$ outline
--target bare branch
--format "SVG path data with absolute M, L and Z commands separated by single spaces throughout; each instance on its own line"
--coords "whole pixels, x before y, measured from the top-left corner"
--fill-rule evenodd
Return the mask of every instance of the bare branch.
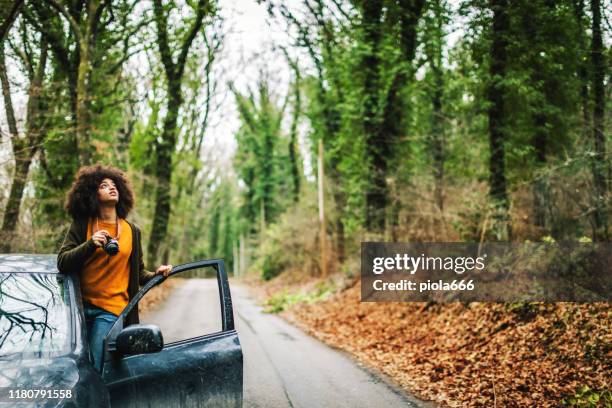
M 178 58 L 177 63 L 177 67 L 178 71 L 177 74 L 180 78 L 184 69 L 186 59 L 191 45 L 197 34 L 201 29 L 206 10 L 209 4 L 206 0 L 199 0 L 197 6 L 195 21 L 193 23 L 185 38 L 181 47 L 181 51 Z
M 8 37 L 7 42 L 12 51 L 22 62 L 28 74 L 28 77 L 31 78 L 34 74 L 33 69 L 28 57 L 23 50 L 22 47 L 18 46 Z
M 347 21 L 349 21 L 351 20 L 351 16 L 344 10 L 342 6 L 338 0 L 331 0 L 334 5 L 335 5 L 337 9 Z
M 161 0 L 153 0 L 154 12 L 157 29 L 158 45 L 163 65 L 167 75 L 170 78 L 174 78 L 175 74 L 175 67 L 170 48 L 169 43 L 167 25 L 167 21 Z
M 22 0 L 14 0 L 11 8 L 3 23 L 0 26 L 0 42 L 3 42 L 10 29 L 12 25 L 16 19 L 23 5 L 24 1 Z
M 5 109 L 9 130 L 12 136 L 14 141 L 19 139 L 19 136 L 16 124 L 10 89 L 5 61 L 4 44 L 0 42 L 0 80 L 2 87 L 3 98 L 4 98 Z

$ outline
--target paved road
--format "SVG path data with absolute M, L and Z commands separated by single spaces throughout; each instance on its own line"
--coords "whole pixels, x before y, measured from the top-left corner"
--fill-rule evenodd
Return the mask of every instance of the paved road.
M 277 316 L 263 313 L 250 296 L 247 288 L 232 283 L 231 287 L 236 325 L 244 355 L 244 407 L 274 408 L 279 407 L 344 407 L 348 408 L 371 407 L 420 407 L 412 399 L 377 375 L 363 368 L 345 354 L 329 347 L 286 322 Z M 219 331 L 220 319 L 217 284 L 215 279 L 191 279 L 169 296 L 167 306 L 144 317 L 144 321 L 159 324 L 167 342 L 195 336 L 204 332 Z M 196 326 L 180 324 L 180 322 L 196 322 Z M 210 318 L 202 318 L 203 311 Z

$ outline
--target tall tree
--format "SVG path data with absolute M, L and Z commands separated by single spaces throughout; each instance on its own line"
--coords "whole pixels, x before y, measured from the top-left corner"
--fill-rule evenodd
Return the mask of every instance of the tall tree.
M 575 0 L 572 2 L 574 14 L 576 31 L 576 36 L 578 40 L 578 47 L 576 47 L 577 72 L 580 82 L 580 92 L 582 116 L 582 126 L 585 138 L 588 137 L 587 131 L 590 127 L 589 120 L 589 95 L 588 82 L 589 78 L 588 71 L 588 48 L 586 44 L 585 21 L 585 7 L 584 0 Z
M 203 143 L 208 132 L 210 118 L 218 108 L 217 101 L 218 87 L 221 82 L 212 72 L 223 42 L 222 19 L 217 17 L 203 29 L 202 37 L 205 49 L 194 49 L 194 55 L 188 59 L 183 88 L 185 99 L 182 117 L 185 118 L 178 133 L 179 141 L 177 150 L 174 156 L 174 166 L 172 182 L 176 194 L 173 194 L 173 208 L 168 233 L 178 245 L 174 245 L 170 252 L 174 258 L 184 259 L 197 253 L 195 249 L 190 247 L 190 243 L 202 238 L 200 225 L 208 222 L 208 211 L 202 211 L 202 203 L 208 203 L 210 199 L 204 192 L 212 190 L 211 194 L 218 190 L 214 187 L 219 183 L 214 173 L 221 170 L 212 164 L 218 159 L 218 155 L 203 155 Z M 140 135 L 140 141 L 134 141 L 133 148 L 139 149 L 143 147 L 143 140 L 155 140 L 160 131 L 155 128 L 156 131 L 143 130 Z M 144 142 L 148 149 L 151 149 L 151 143 Z M 203 251 L 205 246 L 198 247 Z M 146 154 L 146 150 L 140 151 Z
M 174 8 L 173 4 L 164 5 L 161 0 L 154 0 L 153 4 L 154 18 L 157 31 L 157 42 L 166 80 L 166 113 L 163 123 L 163 129 L 160 137 L 155 143 L 155 151 L 157 163 L 155 171 L 156 183 L 155 202 L 156 202 L 152 228 L 148 246 L 148 265 L 154 265 L 159 257 L 158 250 L 167 233 L 171 206 L 171 195 L 172 161 L 177 141 L 177 124 L 180 108 L 183 102 L 182 85 L 186 63 L 191 47 L 202 28 L 204 19 L 207 15 L 214 12 L 213 4 L 206 0 L 200 0 L 193 5 L 195 14 L 192 18 L 187 30 L 184 34 L 180 32 L 175 35 L 179 38 L 172 39 L 169 29 L 169 14 Z
M 508 32 L 510 27 L 509 18 L 509 5 L 508 0 L 490 0 L 490 8 L 493 13 L 491 29 L 490 65 L 489 72 L 490 77 L 487 89 L 487 97 L 490 104 L 488 111 L 488 122 L 490 153 L 489 165 L 490 175 L 490 193 L 495 209 L 495 215 L 496 223 L 495 227 L 497 238 L 501 240 L 508 240 L 510 236 L 510 225 L 508 221 L 509 198 L 508 198 L 505 161 L 505 146 L 507 129 L 505 122 L 505 88 L 504 83 L 506 79 L 507 63 Z
M 292 180 L 292 193 L 294 203 L 299 201 L 301 178 L 301 174 L 298 163 L 299 159 L 299 155 L 297 143 L 298 133 L 298 128 L 301 112 L 301 75 L 297 62 L 292 60 L 285 51 L 285 55 L 294 73 L 294 82 L 293 87 L 294 103 L 292 113 L 292 119 L 290 131 L 290 138 L 288 147 L 290 172 Z
M 601 0 L 591 0 L 592 24 L 592 37 L 591 52 L 592 74 L 593 104 L 593 145 L 594 153 L 592 161 L 592 170 L 596 194 L 595 199 L 595 208 L 594 217 L 596 229 L 593 236 L 599 240 L 608 240 L 608 232 L 606 202 L 610 173 L 608 160 L 606 154 L 606 143 L 604 131 L 605 105 L 605 78 L 607 65 L 605 61 L 603 44 Z
M 283 171 L 288 167 L 284 162 L 286 144 L 282 144 L 281 124 L 288 99 L 287 97 L 281 107 L 276 106 L 275 100 L 270 93 L 269 86 L 265 80 L 260 80 L 256 96 L 252 91 L 246 97 L 233 89 L 242 125 L 236 137 L 238 142 L 238 150 L 236 154 L 236 166 L 242 179 L 246 186 L 245 197 L 245 202 L 242 208 L 243 213 L 249 225 L 247 232 L 251 233 L 257 231 L 256 226 L 259 222 L 259 232 L 262 233 L 268 223 L 274 221 L 276 217 L 287 204 L 283 199 L 281 192 L 287 190 L 288 172 Z
M 576 71 L 579 71 L 580 60 L 575 60 L 576 50 L 580 45 L 580 40 L 576 38 L 576 23 L 575 12 L 570 5 L 548 0 L 529 1 L 524 0 L 511 10 L 516 19 L 512 36 L 513 41 L 511 63 L 513 72 L 509 76 L 523 79 L 521 85 L 515 87 L 520 95 L 522 103 L 516 103 L 512 108 L 513 112 L 524 112 L 525 123 L 518 132 L 524 131 L 533 152 L 533 168 L 534 179 L 532 190 L 534 223 L 542 233 L 549 231 L 556 235 L 556 224 L 552 219 L 553 209 L 551 196 L 549 162 L 554 161 L 557 153 L 571 149 L 571 123 L 576 119 L 576 108 L 581 85 L 576 79 Z M 511 120 L 520 122 L 516 114 Z
M 366 194 L 366 228 L 380 232 L 385 230 L 385 212 L 387 207 L 388 191 L 386 179 L 388 156 L 392 151 L 389 138 L 391 135 L 382 132 L 381 123 L 381 116 L 379 100 L 379 90 L 381 85 L 380 70 L 380 48 L 383 31 L 382 27 L 383 5 L 382 0 L 368 0 L 361 2 L 362 17 L 363 42 L 365 47 L 361 64 L 364 79 L 363 88 L 363 130 L 365 137 L 368 154 L 368 158 L 371 162 L 370 182 Z
M 302 81 L 305 89 L 306 99 L 310 98 L 305 114 L 309 119 L 312 129 L 311 137 L 313 147 L 318 146 L 318 140 L 322 138 L 326 153 L 324 162 L 336 208 L 342 210 L 336 212 L 334 221 L 335 231 L 335 249 L 337 260 L 344 261 L 345 221 L 351 211 L 347 207 L 349 200 L 350 178 L 339 169 L 347 164 L 340 163 L 349 156 L 346 145 L 360 145 L 342 136 L 342 118 L 346 111 L 342 106 L 347 106 L 353 78 L 346 68 L 353 66 L 353 59 L 349 53 L 350 45 L 354 40 L 350 38 L 355 18 L 353 11 L 347 4 L 336 1 L 327 5 L 321 0 L 302 0 L 304 14 L 298 16 L 283 3 L 277 7 L 289 24 L 295 28 L 298 34 L 294 44 L 305 51 L 315 67 L 315 73 Z M 313 158 L 318 154 L 313 150 Z
M 423 10 L 424 0 L 405 0 L 386 4 L 382 1 L 360 1 L 364 49 L 360 69 L 363 75 L 363 128 L 369 168 L 370 184 L 366 193 L 366 228 L 376 232 L 384 232 L 386 224 L 386 212 L 389 201 L 389 188 L 387 184 L 389 164 L 393 158 L 399 144 L 399 139 L 405 130 L 407 112 L 404 91 L 413 74 L 412 61 L 415 55 L 417 42 L 417 26 Z M 396 42 L 399 46 L 399 60 L 389 79 L 383 77 L 381 56 L 384 36 L 394 37 L 394 32 L 398 33 Z M 386 88 L 384 79 L 389 81 L 390 85 Z M 387 21 L 388 26 L 384 24 L 383 16 Z
M 521 62 L 514 67 L 515 75 L 524 74 L 533 96 L 528 104 L 528 120 L 532 126 L 524 126 L 531 130 L 530 144 L 534 152 L 535 179 L 532 185 L 533 213 L 534 224 L 541 228 L 546 227 L 547 181 L 541 172 L 545 169 L 549 147 L 549 134 L 552 128 L 549 110 L 550 94 L 547 82 L 549 73 L 546 61 L 543 57 L 551 44 L 546 37 L 548 17 L 552 12 L 549 8 L 555 7 L 545 1 L 526 1 L 513 10 L 517 14 L 516 20 L 520 29 L 512 33 L 506 33 L 507 38 L 511 38 L 515 48 L 521 49 L 514 54 L 517 55 L 522 54 Z
M 7 73 L 4 46 L 4 42 L 0 42 L 0 80 L 2 87 L 6 116 L 11 139 L 15 168 L 1 229 L 2 233 L 1 246 L 5 251 L 10 251 L 12 242 L 12 236 L 15 231 L 19 218 L 21 202 L 33 157 L 39 149 L 44 135 L 44 125 L 45 103 L 42 93 L 48 50 L 46 39 L 42 35 L 39 44 L 39 54 L 36 60 L 29 54 L 24 52 L 22 56 L 29 82 L 28 89 L 27 115 L 25 123 L 24 136 L 20 135 L 17 125 L 11 95 L 11 91 Z M 28 43 L 27 34 L 24 34 L 23 42 Z
M 430 70 L 430 81 L 431 109 L 432 109 L 429 141 L 433 165 L 433 171 L 435 186 L 434 196 L 436 204 L 441 211 L 444 207 L 444 195 L 443 191 L 444 175 L 446 119 L 444 112 L 443 100 L 445 83 L 443 60 L 443 50 L 445 38 L 444 26 L 448 21 L 446 1 L 434 0 L 429 5 L 429 12 L 425 19 L 424 48 L 425 54 Z

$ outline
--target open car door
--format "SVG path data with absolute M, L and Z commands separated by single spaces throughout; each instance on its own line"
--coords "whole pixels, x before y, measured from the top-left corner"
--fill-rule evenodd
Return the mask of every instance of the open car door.
M 222 331 L 164 345 L 160 329 L 153 325 L 132 325 L 124 328 L 124 318 L 150 289 L 166 280 L 163 275 L 156 276 L 143 287 L 122 312 L 104 340 L 104 361 L 102 369 L 102 377 L 108 388 L 112 407 L 242 407 L 243 357 L 237 333 L 234 328 L 233 310 L 227 275 L 222 260 L 214 259 L 175 266 L 169 276 L 176 275 L 194 269 L 211 267 L 215 269 L 219 290 Z M 181 323 L 188 326 L 189 320 Z

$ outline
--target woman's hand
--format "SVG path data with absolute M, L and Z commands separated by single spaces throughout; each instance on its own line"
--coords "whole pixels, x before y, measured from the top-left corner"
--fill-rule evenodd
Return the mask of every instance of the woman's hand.
M 111 236 L 110 235 L 106 230 L 100 230 L 93 234 L 91 238 L 96 246 L 97 247 L 102 247 L 106 244 L 107 240 L 107 236 Z
M 162 265 L 158 267 L 156 271 L 156 274 L 163 274 L 166 278 L 172 269 L 172 265 Z

